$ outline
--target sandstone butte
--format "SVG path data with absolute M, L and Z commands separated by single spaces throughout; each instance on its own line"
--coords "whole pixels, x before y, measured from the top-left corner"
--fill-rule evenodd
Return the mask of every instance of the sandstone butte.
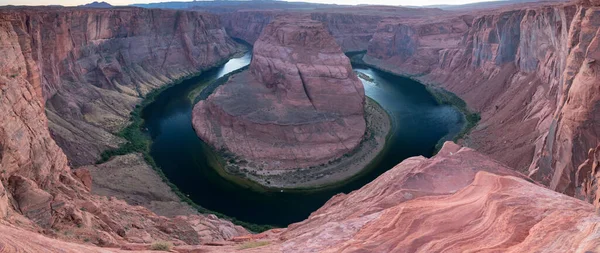
M 233 76 L 228 82 L 218 88 L 205 100 L 199 102 L 193 109 L 193 125 L 197 135 L 220 151 L 224 149 L 244 159 L 257 164 L 267 169 L 291 169 L 308 167 L 323 164 L 340 157 L 356 148 L 360 143 L 366 129 L 364 114 L 365 97 L 363 85 L 352 69 L 350 62 L 321 22 L 299 17 L 295 18 L 288 17 L 276 19 L 266 26 L 258 39 L 254 44 L 253 55 L 249 70 Z
M 0 250 L 6 252 L 110 252 L 147 250 L 153 242 L 165 240 L 178 244 L 172 250 L 183 252 L 598 252 L 599 218 L 592 203 L 598 205 L 598 126 L 598 77 L 600 10 L 597 2 L 545 3 L 521 5 L 492 10 L 440 12 L 434 17 L 391 15 L 395 8 L 360 7 L 379 20 L 374 31 L 360 21 L 366 16 L 345 10 L 322 19 L 336 40 L 363 41 L 359 37 L 370 37 L 367 43 L 354 43 L 343 50 L 368 50 L 364 62 L 455 92 L 483 117 L 478 126 L 460 143 L 470 148 L 447 143 L 437 155 L 429 159 L 418 157 L 409 158 L 359 190 L 335 196 L 304 221 L 257 235 L 249 235 L 245 229 L 210 215 L 195 214 L 173 217 L 160 216 L 142 206 L 133 206 L 114 197 L 103 197 L 89 193 L 94 181 L 87 169 L 72 170 L 69 161 L 74 164 L 78 154 L 91 154 L 81 164 L 90 164 L 106 145 L 74 153 L 75 147 L 102 143 L 85 137 L 61 138 L 56 123 L 76 133 L 94 134 L 88 125 L 103 129 L 101 141 L 114 137 L 111 127 L 123 124 L 141 94 L 222 60 L 237 51 L 226 30 L 233 35 L 237 23 L 252 25 L 245 36 L 256 39 L 267 22 L 251 23 L 247 18 L 264 15 L 264 11 L 243 11 L 214 15 L 196 12 L 123 8 L 95 10 L 68 8 L 2 8 L 0 12 L 0 218 Z M 69 113 L 51 113 L 67 107 L 79 113 L 78 124 Z M 265 241 L 261 247 L 242 249 L 245 241 Z M 115 121 L 100 121 L 90 115 L 118 115 Z M 62 96 L 68 106 L 51 105 L 52 97 Z M 129 46 L 135 36 L 147 46 Z M 99 53 L 117 49 L 110 60 Z M 127 104 L 121 111 L 115 108 Z

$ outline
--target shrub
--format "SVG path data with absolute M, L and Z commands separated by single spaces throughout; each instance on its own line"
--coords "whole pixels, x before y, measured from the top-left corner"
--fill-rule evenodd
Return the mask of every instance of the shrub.
M 250 242 L 243 243 L 238 249 L 242 250 L 243 249 L 255 248 L 265 246 L 269 244 L 269 242 L 267 241 L 248 241 Z
M 165 251 L 169 251 L 171 250 L 172 244 L 169 242 L 159 241 L 161 242 L 155 242 L 150 246 L 150 250 Z

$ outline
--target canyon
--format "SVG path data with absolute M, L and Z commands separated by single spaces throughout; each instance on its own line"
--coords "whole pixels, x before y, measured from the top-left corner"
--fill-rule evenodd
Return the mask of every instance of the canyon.
M 21 11 L 1 14 L 12 26 L 22 47 L 31 51 L 31 58 L 27 62 L 29 68 L 37 67 L 40 77 L 31 76 L 31 81 L 40 83 L 49 120 L 49 127 L 53 138 L 66 153 L 72 166 L 92 164 L 100 159 L 100 153 L 109 148 L 115 148 L 124 141 L 117 133 L 129 122 L 130 112 L 141 101 L 140 97 L 166 84 L 216 65 L 239 51 L 238 47 L 222 28 L 216 16 L 191 12 L 124 8 L 120 9 L 95 9 L 89 11 L 58 9 L 50 13 L 40 10 L 25 9 Z
M 90 9 L 70 8 L 0 8 L 0 176 L 0 249 L 10 251 L 94 252 L 148 250 L 158 241 L 170 241 L 177 252 L 460 252 L 471 251 L 522 252 L 598 252 L 598 176 L 599 100 L 598 77 L 600 10 L 598 3 L 585 1 L 576 3 L 535 3 L 489 10 L 447 12 L 433 9 L 420 12 L 391 7 L 365 7 L 363 15 L 343 6 L 329 12 L 243 10 L 214 14 L 199 12 L 133 8 Z M 214 215 L 201 214 L 180 200 L 144 160 L 141 154 L 118 156 L 103 164 L 93 165 L 103 151 L 126 142 L 118 133 L 128 123 L 130 111 L 151 91 L 214 66 L 242 51 L 231 36 L 253 44 L 256 56 L 241 82 L 252 80 L 268 83 L 276 74 L 262 75 L 286 64 L 269 64 L 278 54 L 267 49 L 280 47 L 262 39 L 260 34 L 274 32 L 280 15 L 306 17 L 302 24 L 328 31 L 325 43 L 335 53 L 366 50 L 361 60 L 366 64 L 417 80 L 438 92 L 450 91 L 464 100 L 469 108 L 481 114 L 481 121 L 457 144 L 448 141 L 433 158 L 410 157 L 359 190 L 337 195 L 302 222 L 256 234 Z M 355 107 L 343 108 L 355 113 L 363 108 L 364 93 L 357 92 Z M 363 120 L 352 137 L 353 144 L 365 130 Z M 218 88 L 213 96 L 227 95 L 227 84 Z M 351 81 L 357 80 L 351 69 L 342 67 Z M 136 181 L 137 187 L 122 187 Z M 304 96 L 295 103 L 306 104 Z M 202 103 L 193 110 L 202 110 Z

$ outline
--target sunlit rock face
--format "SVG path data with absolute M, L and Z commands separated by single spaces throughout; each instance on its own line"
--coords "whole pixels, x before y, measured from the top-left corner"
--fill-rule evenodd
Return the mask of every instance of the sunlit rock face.
M 200 137 L 218 149 L 225 149 L 246 159 L 261 163 L 266 168 L 289 169 L 305 167 L 322 164 L 337 158 L 357 147 L 365 132 L 364 105 L 365 101 L 364 88 L 352 69 L 350 62 L 322 23 L 301 17 L 283 17 L 275 20 L 266 27 L 254 45 L 253 59 L 248 71 L 235 75 L 225 84 L 220 87 L 207 99 L 198 103 L 193 110 L 193 123 L 196 131 Z

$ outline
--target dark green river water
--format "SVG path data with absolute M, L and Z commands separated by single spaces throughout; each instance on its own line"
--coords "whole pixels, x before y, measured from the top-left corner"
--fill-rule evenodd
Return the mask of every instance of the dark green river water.
M 439 105 L 422 84 L 409 79 L 389 74 L 364 66 L 353 66 L 355 70 L 365 73 L 373 78 L 374 82 L 363 81 L 367 95 L 379 103 L 391 116 L 393 123 L 393 133 L 388 143 L 388 147 L 379 162 L 371 169 L 350 181 L 335 187 L 319 191 L 303 192 L 272 191 L 247 188 L 224 179 L 210 166 L 207 154 L 211 153 L 210 148 L 195 135 L 191 122 L 192 101 L 189 97 L 191 91 L 237 69 L 249 64 L 252 55 L 248 53 L 242 57 L 234 59 L 219 67 L 176 85 L 159 94 L 154 102 L 146 107 L 142 114 L 153 142 L 151 149 L 151 155 L 172 183 L 176 185 L 196 203 L 208 209 L 248 222 L 283 226 L 305 219 L 334 195 L 341 192 L 347 193 L 363 186 L 408 157 L 422 155 L 428 157 L 432 155 L 435 145 L 440 139 L 450 137 L 460 131 L 464 123 L 462 115 L 451 106 Z

